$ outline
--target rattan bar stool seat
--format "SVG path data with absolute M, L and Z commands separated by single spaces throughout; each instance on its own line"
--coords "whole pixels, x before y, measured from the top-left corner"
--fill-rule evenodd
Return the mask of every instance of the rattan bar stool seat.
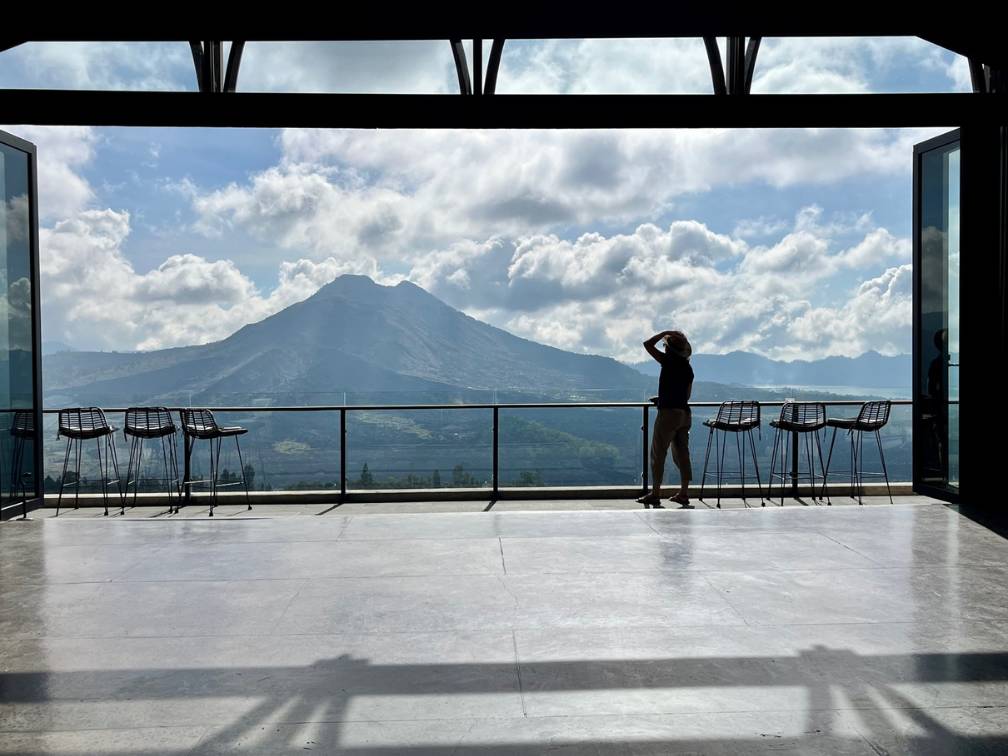
M 108 513 L 108 499 L 109 465 L 112 466 L 121 502 L 124 503 L 123 492 L 113 435 L 117 429 L 108 423 L 103 410 L 98 407 L 61 408 L 58 413 L 58 438 L 67 438 L 67 443 L 64 461 L 59 484 L 56 515 L 58 516 L 64 490 L 67 484 L 66 475 L 72 450 L 76 449 L 74 472 L 74 508 L 78 506 L 81 480 L 80 471 L 84 441 L 95 440 L 106 517 Z M 105 452 L 103 457 L 100 439 L 104 439 Z
M 726 476 L 724 469 L 724 459 L 728 441 L 728 433 L 735 434 L 736 455 L 738 462 L 737 477 L 741 483 L 743 503 L 748 506 L 746 494 L 746 457 L 751 454 L 761 505 L 765 506 L 754 439 L 752 435 L 753 430 L 759 429 L 761 421 L 761 410 L 759 402 L 748 400 L 722 402 L 715 416 L 703 422 L 709 431 L 699 498 L 704 501 L 705 489 L 712 444 L 715 452 L 715 468 L 714 475 L 717 481 L 717 498 L 716 505 L 719 509 L 722 486 Z
M 209 513 L 211 517 L 218 501 L 218 488 L 231 483 L 220 483 L 218 479 L 220 470 L 221 438 L 234 438 L 238 455 L 241 474 L 241 483 L 245 490 L 247 509 L 252 509 L 249 499 L 248 485 L 238 437 L 247 433 L 247 429 L 239 426 L 218 426 L 212 412 L 208 409 L 187 408 L 180 410 L 180 417 L 185 438 L 187 460 L 197 440 L 205 440 L 210 442 L 210 474 L 207 480 L 201 481 L 185 480 L 182 485 L 191 493 L 191 486 L 197 483 L 208 483 L 210 487 L 211 502 Z

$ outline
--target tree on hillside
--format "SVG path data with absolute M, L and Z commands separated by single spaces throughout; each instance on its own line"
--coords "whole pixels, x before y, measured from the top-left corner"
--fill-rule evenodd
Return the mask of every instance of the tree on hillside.
M 463 465 L 460 463 L 453 468 L 452 475 L 452 483 L 453 487 L 458 488 L 473 487 L 477 485 L 475 478 L 469 473 L 465 471 Z
M 519 486 L 528 487 L 543 486 L 543 481 L 540 470 L 533 471 L 525 470 L 520 473 L 519 478 L 516 483 Z
M 360 483 L 361 487 L 366 488 L 373 486 L 374 480 L 366 462 L 365 462 L 362 469 L 360 477 Z

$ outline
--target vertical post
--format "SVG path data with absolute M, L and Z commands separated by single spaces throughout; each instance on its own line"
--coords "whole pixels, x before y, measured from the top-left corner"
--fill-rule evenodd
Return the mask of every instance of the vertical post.
M 496 501 L 498 497 L 499 485 L 499 408 L 495 405 L 493 408 L 492 450 L 492 500 Z
M 190 504 L 191 494 L 191 466 L 192 442 L 183 425 L 184 457 L 184 463 L 183 484 L 185 503 L 186 507 Z
M 478 95 L 483 95 L 483 77 L 482 54 L 482 49 L 483 39 L 473 39 L 473 78 L 472 82 L 473 94 Z
M 219 40 L 212 42 L 213 56 L 213 92 L 219 92 L 223 91 L 223 42 Z
M 798 492 L 798 476 L 799 454 L 798 445 L 799 447 L 799 433 L 793 430 L 792 435 L 791 465 L 792 467 L 792 495 L 797 498 Z M 796 423 L 798 418 L 797 404 L 793 402 L 791 420 Z
M 346 407 L 340 409 L 340 436 L 341 440 L 340 447 L 340 501 L 342 504 L 346 496 L 346 483 L 347 479 L 346 472 L 346 448 L 347 442 L 346 419 Z
M 743 49 L 744 37 L 734 36 L 729 36 L 726 40 L 727 63 L 726 68 L 726 74 L 728 94 L 733 95 L 742 94 L 742 74 L 744 70 L 744 54 Z
M 205 39 L 202 44 L 202 54 L 200 60 L 201 65 L 200 78 L 200 91 L 205 93 L 208 92 L 213 92 L 213 65 L 214 57 L 212 48 L 213 42 Z
M 649 406 L 643 404 L 642 423 L 641 429 L 642 431 L 642 490 L 644 495 L 648 494 L 649 486 L 648 459 L 649 458 L 648 449 L 649 444 L 648 439 L 649 413 Z

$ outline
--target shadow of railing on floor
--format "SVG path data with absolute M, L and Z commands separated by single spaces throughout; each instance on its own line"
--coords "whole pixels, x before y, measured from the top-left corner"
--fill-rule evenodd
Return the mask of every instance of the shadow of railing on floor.
M 514 712 L 499 711 L 500 719 L 524 718 L 525 700 L 544 694 L 565 694 L 609 691 L 613 697 L 605 716 L 649 715 L 638 707 L 623 712 L 618 697 L 621 692 L 670 689 L 741 688 L 770 690 L 787 686 L 807 689 L 803 734 L 774 734 L 774 748 L 810 748 L 816 740 L 831 736 L 850 739 L 850 733 L 831 733 L 830 713 L 842 709 L 855 712 L 862 725 L 857 736 L 879 753 L 895 738 L 902 748 L 932 752 L 1008 752 L 1008 731 L 966 735 L 950 727 L 895 687 L 908 685 L 995 684 L 1000 691 L 1008 680 L 1008 653 L 945 653 L 862 655 L 849 650 L 816 646 L 792 656 L 583 660 L 531 662 L 416 664 L 377 664 L 345 654 L 303 666 L 272 666 L 16 672 L 0 672 L 0 730 L 16 731 L 2 723 L 17 710 L 23 718 L 32 707 L 72 702 L 76 708 L 92 703 L 101 708 L 102 727 L 116 728 L 116 704 L 185 699 L 259 699 L 249 710 L 223 726 L 210 726 L 195 752 L 225 750 L 255 741 L 269 728 L 282 723 L 292 724 L 291 734 L 314 723 L 328 723 L 336 740 L 354 697 L 408 697 L 510 694 L 523 702 Z M 767 749 L 766 737 L 619 739 L 551 739 L 548 744 L 577 750 L 624 749 L 648 753 L 690 750 L 748 752 Z M 465 753 L 494 754 L 533 750 L 546 744 L 519 740 L 497 743 L 353 745 L 344 752 L 362 754 L 454 753 L 460 747 Z M 997 708 L 1004 703 L 979 703 L 961 690 L 956 698 L 942 697 L 941 707 Z M 676 717 L 716 710 L 652 711 L 673 725 Z M 272 752 L 304 753 L 302 744 L 279 743 Z M 75 729 L 73 723 L 61 721 L 57 730 Z M 751 707 L 749 713 L 759 716 L 763 710 Z M 432 719 L 450 719 L 421 711 Z M 164 753 L 191 753 L 189 748 Z M 909 719 L 913 733 L 903 731 Z

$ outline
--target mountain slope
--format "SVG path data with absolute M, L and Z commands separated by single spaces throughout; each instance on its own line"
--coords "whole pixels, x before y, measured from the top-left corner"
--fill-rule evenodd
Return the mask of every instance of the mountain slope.
M 547 395 L 596 389 L 627 392 L 636 398 L 653 387 L 653 380 L 609 358 L 571 353 L 525 340 L 456 311 L 420 288 L 405 282 L 393 287 L 380 286 L 364 276 L 343 276 L 328 284 L 306 300 L 240 330 L 224 340 L 206 345 L 136 353 L 62 352 L 45 356 L 43 373 L 47 403 L 102 403 L 249 401 L 264 395 L 355 392 L 441 392 L 464 389 L 530 392 Z

